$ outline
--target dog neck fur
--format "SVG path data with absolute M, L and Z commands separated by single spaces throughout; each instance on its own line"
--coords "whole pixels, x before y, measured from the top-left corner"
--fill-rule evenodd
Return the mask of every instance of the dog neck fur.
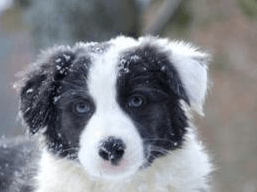
M 205 154 L 203 146 L 199 143 L 197 141 L 194 131 L 189 131 L 186 137 L 186 142 L 184 147 L 156 160 L 150 167 L 137 173 L 130 178 L 117 181 L 108 181 L 94 178 L 88 175 L 82 166 L 75 162 L 65 159 L 56 157 L 44 150 L 40 164 L 40 172 L 36 178 L 38 186 L 38 190 L 35 192 L 44 192 L 48 191 L 55 192 L 89 192 L 93 191 L 104 192 L 108 191 L 119 192 L 121 191 L 126 192 L 185 192 L 183 191 L 192 192 L 209 191 L 208 182 L 208 176 L 212 169 L 207 155 Z

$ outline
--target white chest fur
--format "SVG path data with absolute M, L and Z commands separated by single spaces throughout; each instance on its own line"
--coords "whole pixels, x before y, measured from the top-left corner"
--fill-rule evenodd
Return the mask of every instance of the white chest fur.
M 211 171 L 211 165 L 208 157 L 204 151 L 202 146 L 197 141 L 193 132 L 187 132 L 186 141 L 181 149 L 174 151 L 164 157 L 156 159 L 152 165 L 144 170 L 140 170 L 130 178 L 112 181 L 113 180 L 102 180 L 98 178 L 94 178 L 90 177 L 81 165 L 77 162 L 64 159 L 56 158 L 47 152 L 43 152 L 42 158 L 40 162 L 40 170 L 36 178 L 38 185 L 36 192 L 110 192 L 179 192 L 192 192 L 209 191 L 208 186 L 208 179 L 207 177 Z

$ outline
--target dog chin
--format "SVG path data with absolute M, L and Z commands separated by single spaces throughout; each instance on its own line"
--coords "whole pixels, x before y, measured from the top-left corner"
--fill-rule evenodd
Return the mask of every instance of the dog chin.
M 128 178 L 133 175 L 139 170 L 140 170 L 143 164 L 144 164 L 143 161 L 136 162 L 132 160 L 126 159 L 122 160 L 116 164 L 110 163 L 112 162 L 102 160 L 98 160 L 92 164 L 89 164 L 81 162 L 82 166 L 83 166 L 87 173 L 96 179 L 100 179 L 116 181 L 123 180 Z

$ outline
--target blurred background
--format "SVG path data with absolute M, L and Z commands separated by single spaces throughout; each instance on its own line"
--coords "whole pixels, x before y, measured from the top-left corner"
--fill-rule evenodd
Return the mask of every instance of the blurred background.
M 251 0 L 122 0 L 72 0 L 0 0 L 0 138 L 8 138 L 23 134 L 25 131 L 17 118 L 18 110 L 18 97 L 13 85 L 17 79 L 16 74 L 33 61 L 41 50 L 56 44 L 67 44 L 72 45 L 78 41 L 103 41 L 120 34 L 124 34 L 136 37 L 145 34 L 151 34 L 174 39 L 181 39 L 192 42 L 213 54 L 215 59 L 210 66 L 212 84 L 205 107 L 205 118 L 199 118 L 195 120 L 199 128 L 200 136 L 207 147 L 217 168 L 213 175 L 213 181 L 214 191 L 221 192 L 257 192 L 257 0 Z

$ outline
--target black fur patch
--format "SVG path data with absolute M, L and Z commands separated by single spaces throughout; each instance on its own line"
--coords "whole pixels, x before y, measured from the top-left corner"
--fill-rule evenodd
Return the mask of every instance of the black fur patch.
M 124 53 L 120 60 L 120 75 L 117 81 L 117 86 L 118 94 L 117 99 L 119 104 L 126 113 L 131 117 L 141 136 L 144 142 L 145 155 L 150 164 L 156 157 L 166 154 L 168 150 L 173 150 L 179 148 L 183 142 L 183 137 L 186 131 L 187 123 L 187 118 L 180 106 L 179 101 L 182 99 L 188 103 L 188 98 L 181 82 L 179 75 L 168 58 L 164 53 L 160 53 L 156 48 L 148 46 Z M 134 103 L 131 108 L 130 103 L 132 97 Z M 139 101 L 141 106 L 137 107 Z
M 61 48 L 51 52 L 48 59 L 45 63 L 38 63 L 36 67 L 24 77 L 26 80 L 20 94 L 20 109 L 22 112 L 23 117 L 29 128 L 30 133 L 34 134 L 41 129 L 46 129 L 44 133 L 48 147 L 51 151 L 63 157 L 67 157 L 73 159 L 77 158 L 77 155 L 79 143 L 79 137 L 82 130 L 91 116 L 94 112 L 95 108 L 93 101 L 88 95 L 87 84 L 86 84 L 88 72 L 91 64 L 89 53 L 102 54 L 109 48 L 109 43 L 91 43 L 93 44 L 78 45 L 71 49 Z M 87 106 L 89 110 L 87 113 L 79 114 L 74 111 L 74 106 L 79 103 Z
M 21 104 L 20 108 L 23 113 L 23 117 L 29 127 L 30 133 L 33 134 L 44 128 L 46 129 L 44 133 L 48 147 L 53 152 L 61 156 L 65 156 L 71 158 L 76 158 L 77 156 L 78 145 L 80 132 L 84 127 L 89 115 L 83 116 L 75 115 L 72 110 L 72 104 L 78 101 L 86 101 L 91 103 L 92 111 L 94 111 L 94 106 L 92 100 L 86 97 L 87 89 L 86 83 L 88 71 L 90 64 L 90 58 L 85 54 L 77 58 L 75 53 L 70 52 L 72 51 L 61 51 L 52 55 L 47 62 L 42 64 L 34 71 L 28 74 L 27 81 L 21 91 Z

